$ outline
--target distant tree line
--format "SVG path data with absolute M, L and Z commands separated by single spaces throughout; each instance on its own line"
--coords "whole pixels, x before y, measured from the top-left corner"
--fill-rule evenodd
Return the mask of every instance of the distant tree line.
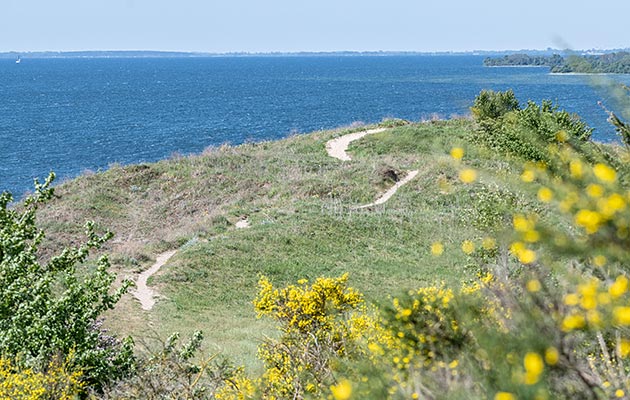
M 557 54 L 550 56 L 531 56 L 527 54 L 518 53 L 520 54 L 516 54 L 506 55 L 502 57 L 489 57 L 484 60 L 484 66 L 545 66 L 553 67 L 564 63 L 564 58 Z
M 485 66 L 544 66 L 549 67 L 551 72 L 556 73 L 613 73 L 630 74 L 630 52 L 618 52 L 599 55 L 572 55 L 565 57 L 558 54 L 554 54 L 550 56 L 530 56 L 526 54 L 513 54 L 495 58 L 487 58 L 483 61 Z

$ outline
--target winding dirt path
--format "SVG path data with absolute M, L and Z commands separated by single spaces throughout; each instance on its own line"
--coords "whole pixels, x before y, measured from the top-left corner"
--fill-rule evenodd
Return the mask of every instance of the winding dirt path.
M 148 311 L 152 309 L 156 302 L 155 298 L 157 295 L 156 291 L 148 286 L 147 283 L 148 279 L 160 270 L 160 268 L 166 264 L 170 258 L 176 254 L 178 250 L 173 250 L 160 254 L 156 258 L 156 262 L 148 269 L 142 272 L 138 277 L 136 283 L 136 288 L 132 293 L 134 297 L 140 301 L 143 310 Z M 245 218 L 236 222 L 235 227 L 238 229 L 246 229 L 250 227 L 249 219 Z
M 152 309 L 156 302 L 155 298 L 157 294 L 153 289 L 147 286 L 147 282 L 149 278 L 159 271 L 159 269 L 167 263 L 169 259 L 175 255 L 178 250 L 173 250 L 160 254 L 156 257 L 156 261 L 151 267 L 140 274 L 136 282 L 136 289 L 132 293 L 134 297 L 140 301 L 143 310 L 148 311 Z M 347 150 L 351 142 L 362 138 L 367 135 L 383 132 L 387 128 L 377 128 L 353 133 L 329 140 L 326 144 L 326 150 L 331 157 L 344 161 L 350 161 L 351 157 L 347 154 Z M 357 209 L 367 208 L 387 202 L 397 191 L 401 187 L 416 177 L 419 171 L 415 170 L 408 172 L 406 176 L 373 202 L 368 204 L 357 207 Z M 250 227 L 250 223 L 247 218 L 243 218 L 236 223 L 235 227 L 238 229 L 245 229 Z
M 136 289 L 133 293 L 134 297 L 140 301 L 142 309 L 147 311 L 152 309 L 155 304 L 155 300 L 156 292 L 151 288 L 147 286 L 147 280 L 159 270 L 178 250 L 172 250 L 161 254 L 156 257 L 156 262 L 148 269 L 142 272 L 139 276 L 136 283 Z
M 350 143 L 354 141 L 362 138 L 367 135 L 383 132 L 387 128 L 377 128 L 375 129 L 367 130 L 348 134 L 328 141 L 326 144 L 326 149 L 330 157 L 336 158 L 343 161 L 350 161 L 351 157 L 346 152 Z
M 349 134 L 330 140 L 326 143 L 326 150 L 331 157 L 344 161 L 350 161 L 351 157 L 346 153 L 350 143 L 371 134 L 379 133 L 388 129 L 386 128 L 377 128 Z M 416 177 L 419 172 L 418 170 L 413 170 L 408 172 L 406 176 L 377 199 L 374 202 L 356 207 L 356 209 L 360 209 L 367 208 L 387 202 L 397 191 L 401 187 L 409 182 Z
M 401 180 L 399 181 L 392 187 L 372 203 L 367 204 L 356 207 L 359 209 L 367 208 L 387 202 L 397 191 L 401 187 L 416 177 L 419 172 L 418 170 L 413 170 L 408 172 L 406 176 Z

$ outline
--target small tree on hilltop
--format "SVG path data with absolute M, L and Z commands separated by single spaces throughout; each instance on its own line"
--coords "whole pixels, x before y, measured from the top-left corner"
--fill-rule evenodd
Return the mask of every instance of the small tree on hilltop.
M 39 261 L 37 255 L 38 246 L 44 237 L 44 232 L 36 227 L 36 211 L 39 206 L 52 198 L 54 189 L 49 186 L 55 177 L 52 173 L 43 185 L 35 181 L 36 192 L 25 200 L 22 207 L 8 208 L 13 199 L 9 192 L 0 193 L 0 355 L 14 359 L 24 366 L 43 368 L 55 357 L 66 359 L 72 369 L 81 371 L 87 385 L 95 388 L 128 372 L 134 364 L 132 339 L 128 338 L 121 342 L 104 334 L 98 326 L 98 318 L 104 311 L 112 309 L 132 283 L 126 279 L 118 290 L 110 290 L 116 276 L 108 271 L 110 265 L 106 256 L 101 257 L 93 270 L 77 272 L 77 266 L 85 262 L 91 250 L 100 248 L 113 234 L 107 233 L 102 236 L 96 235 L 93 222 L 86 223 L 88 241 L 77 248 L 67 248 L 44 264 Z

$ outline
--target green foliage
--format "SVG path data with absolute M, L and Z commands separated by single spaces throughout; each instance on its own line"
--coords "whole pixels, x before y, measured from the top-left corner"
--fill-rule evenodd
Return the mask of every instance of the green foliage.
M 105 388 L 104 393 L 98 394 L 98 398 L 107 399 L 125 399 L 129 400 L 154 399 L 193 400 L 213 399 L 218 389 L 240 372 L 224 360 L 218 363 L 215 355 L 197 362 L 197 360 L 203 338 L 201 331 L 196 331 L 187 342 L 180 344 L 180 333 L 174 333 L 165 341 L 160 343 L 159 351 L 149 350 L 148 354 L 139 359 L 133 375 Z
M 518 107 L 512 91 L 502 92 L 482 91 L 477 97 L 471 110 L 478 127 L 471 139 L 474 143 L 482 144 L 502 154 L 517 156 L 525 160 L 532 161 L 549 162 L 552 156 L 549 152 L 548 145 L 559 142 L 570 141 L 578 146 L 589 141 L 592 133 L 591 129 L 575 115 L 570 114 L 549 101 L 543 101 L 540 106 L 533 102 L 529 101 L 524 109 Z
M 519 104 L 513 91 L 511 89 L 504 92 L 497 92 L 489 90 L 482 90 L 475 100 L 471 110 L 474 118 L 478 121 L 496 120 L 509 112 L 514 111 L 519 109 Z
M 572 54 L 565 58 L 557 54 L 550 56 L 530 56 L 526 54 L 517 54 L 507 55 L 500 58 L 487 58 L 483 61 L 485 66 L 549 66 L 552 73 L 613 73 L 626 74 L 630 73 L 630 53 L 626 52 L 617 52 L 598 55 L 580 55 Z
M 564 64 L 564 58 L 558 54 L 554 54 L 551 56 L 531 56 L 527 54 L 513 54 L 509 55 L 506 55 L 500 58 L 496 57 L 489 57 L 484 60 L 484 66 L 542 66 L 555 67 Z
M 626 74 L 630 73 L 630 53 L 626 52 L 618 52 L 592 56 L 588 56 L 570 55 L 563 64 L 558 65 L 551 70 L 552 72 L 563 73 L 571 72 L 580 73 L 613 73 Z
M 108 271 L 109 265 L 107 257 L 101 257 L 92 272 L 77 271 L 77 267 L 87 261 L 90 250 L 98 249 L 112 234 L 96 235 L 93 223 L 86 224 L 88 240 L 82 246 L 68 248 L 45 263 L 39 261 L 37 249 L 45 234 L 36 227 L 36 211 L 40 205 L 51 199 L 54 190 L 49 186 L 54 178 L 52 173 L 43 185 L 36 182 L 36 193 L 25 200 L 22 208 L 16 209 L 8 207 L 13 198 L 6 192 L 0 195 L 0 353 L 17 359 L 25 365 L 36 367 L 46 365 L 51 358 L 73 356 L 69 361 L 69 367 L 82 372 L 84 380 L 93 387 L 98 387 L 109 380 L 127 373 L 133 365 L 132 342 L 129 338 L 121 343 L 100 329 L 98 319 L 105 311 L 111 310 L 132 282 L 125 281 L 120 288 L 110 293 L 115 276 Z
M 469 122 L 455 121 L 411 125 L 368 137 L 352 145 L 353 162 L 343 168 L 324 156 L 323 145 L 331 135 L 326 133 L 258 147 L 226 148 L 209 162 L 192 158 L 168 165 L 169 176 L 181 178 L 174 170 L 183 164 L 200 173 L 220 164 L 226 187 L 250 174 L 263 174 L 246 182 L 263 194 L 244 198 L 220 223 L 223 234 L 212 241 L 191 242 L 160 278 L 168 297 L 152 314 L 162 322 L 170 318 L 184 330 L 195 324 L 217 327 L 225 335 L 221 345 L 240 333 L 245 339 L 236 344 L 237 353 L 246 353 L 252 337 L 262 337 L 275 322 L 277 331 L 259 347 L 263 373 L 216 369 L 191 359 L 175 345 L 140 362 L 137 375 L 117 386 L 117 396 L 193 396 L 223 399 L 270 398 L 394 399 L 433 398 L 459 399 L 612 398 L 629 393 L 627 367 L 630 354 L 630 293 L 624 271 L 628 270 L 629 187 L 622 171 L 629 158 L 626 151 L 588 143 L 588 130 L 549 102 L 520 109 L 497 99 L 498 106 L 486 109 L 487 132 L 480 122 L 473 138 L 481 147 L 465 142 Z M 358 212 L 348 207 L 378 193 L 370 182 L 384 164 L 403 171 L 411 165 L 428 166 L 384 208 Z M 345 279 L 313 278 L 348 269 L 367 299 L 381 303 L 380 318 L 363 308 L 358 291 L 350 290 Z M 247 304 L 261 270 L 270 280 L 261 279 L 255 307 L 266 319 L 256 322 Z M 251 230 L 232 230 L 229 217 L 247 213 L 253 223 Z M 477 279 L 459 275 L 470 261 L 492 272 Z M 430 241 L 443 238 L 439 252 L 429 253 Z M 303 275 L 312 280 L 278 287 Z M 457 181 L 458 171 L 472 171 L 470 178 Z M 430 286 L 396 295 L 398 290 L 422 285 Z M 278 165 L 280 152 L 290 154 Z M 274 187 L 273 196 L 266 196 L 269 185 Z M 446 156 L 454 143 L 458 151 Z
M 378 125 L 379 127 L 388 128 L 393 128 L 408 125 L 411 123 L 408 121 L 403 119 L 393 118 L 386 118 L 381 121 Z
M 537 137 L 547 143 L 552 143 L 558 140 L 558 132 L 565 131 L 568 137 L 583 141 L 590 140 L 592 131 L 588 126 L 575 115 L 571 114 L 564 110 L 560 110 L 558 105 L 554 105 L 550 100 L 543 100 L 540 106 L 530 100 L 526 107 L 518 112 L 518 124 L 536 133 Z

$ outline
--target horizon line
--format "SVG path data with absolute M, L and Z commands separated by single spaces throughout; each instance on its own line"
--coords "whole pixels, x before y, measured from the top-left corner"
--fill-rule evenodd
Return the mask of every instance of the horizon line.
M 505 52 L 527 51 L 546 52 L 550 51 L 567 52 L 584 52 L 603 51 L 630 50 L 630 47 L 622 48 L 600 48 L 578 49 L 567 49 L 547 47 L 547 48 L 496 49 L 449 50 L 298 50 L 284 51 L 280 50 L 260 51 L 244 51 L 238 50 L 219 52 L 196 50 L 165 50 L 143 49 L 93 49 L 71 50 L 8 50 L 0 51 L 0 54 L 9 54 L 22 53 L 26 54 L 41 53 L 61 53 L 114 52 L 119 53 L 128 52 L 167 53 L 190 54 L 207 54 L 211 55 L 236 54 L 297 54 L 310 53 L 314 54 L 323 53 L 407 53 L 423 54 L 444 53 L 464 53 Z

